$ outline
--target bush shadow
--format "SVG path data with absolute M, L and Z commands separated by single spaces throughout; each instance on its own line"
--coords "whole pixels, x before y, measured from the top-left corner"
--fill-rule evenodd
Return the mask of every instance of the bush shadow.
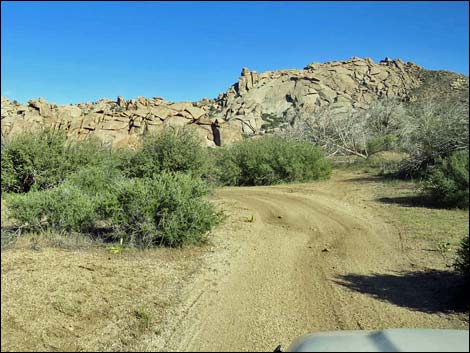
M 429 271 L 409 272 L 402 272 L 395 274 L 379 274 L 365 275 L 351 274 L 339 276 L 335 282 L 340 285 L 350 289 L 370 296 L 378 300 L 387 302 L 416 311 L 431 313 L 445 313 L 443 314 L 468 312 L 469 307 L 466 293 L 469 285 L 464 276 L 457 272 L 434 270 Z
M 427 195 L 413 195 L 409 196 L 385 197 L 374 199 L 376 201 L 387 204 L 391 204 L 398 205 L 404 207 L 418 207 L 423 208 L 442 209 L 446 209 L 445 205 L 440 205 L 433 199 Z
M 384 176 L 378 175 L 372 175 L 368 176 L 362 176 L 350 178 L 342 180 L 342 182 L 358 182 L 362 183 L 377 182 L 383 182 L 387 180 L 388 180 L 388 178 Z

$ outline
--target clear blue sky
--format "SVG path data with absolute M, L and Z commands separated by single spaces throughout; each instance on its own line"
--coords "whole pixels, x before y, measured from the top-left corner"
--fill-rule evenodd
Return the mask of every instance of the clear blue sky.
M 468 74 L 469 47 L 468 16 L 469 6 L 467 2 L 202 2 L 1 2 L 1 95 L 23 102 L 41 96 L 50 102 L 64 104 L 94 101 L 101 98 L 114 98 L 120 95 L 127 98 L 160 96 L 173 101 L 198 100 L 204 97 L 213 98 L 236 82 L 243 66 L 259 71 L 293 68 L 302 68 L 312 61 L 322 62 L 347 59 L 353 56 L 370 57 L 377 62 L 387 56 L 414 62 L 429 69 L 443 69 Z

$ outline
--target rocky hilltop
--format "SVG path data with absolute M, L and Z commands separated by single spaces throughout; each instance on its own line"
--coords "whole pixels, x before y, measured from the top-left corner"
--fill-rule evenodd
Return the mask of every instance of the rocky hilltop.
M 326 107 L 339 112 L 353 108 L 362 109 L 381 97 L 396 97 L 406 100 L 413 100 L 420 87 L 428 87 L 430 72 L 411 62 L 405 63 L 399 59 L 393 60 L 387 58 L 378 63 L 368 58 L 363 59 L 354 57 L 349 60 L 323 63 L 312 63 L 301 69 L 270 71 L 259 73 L 243 67 L 240 80 L 215 99 L 206 99 L 196 102 L 170 102 L 158 97 L 127 100 L 119 96 L 116 100 L 103 99 L 96 102 L 62 106 L 51 104 L 40 98 L 31 100 L 25 105 L 1 97 L 1 137 L 8 137 L 23 131 L 33 131 L 47 127 L 65 130 L 70 138 L 81 140 L 94 137 L 115 147 L 137 147 L 143 135 L 168 127 L 193 129 L 205 142 L 207 146 L 218 146 L 232 143 L 246 135 L 260 135 L 273 132 L 293 123 L 299 114 L 309 114 Z M 445 72 L 449 90 L 468 90 L 468 76 Z

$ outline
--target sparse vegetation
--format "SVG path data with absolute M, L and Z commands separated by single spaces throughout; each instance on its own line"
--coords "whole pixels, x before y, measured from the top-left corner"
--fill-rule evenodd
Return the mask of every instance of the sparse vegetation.
M 377 152 L 392 150 L 397 146 L 401 128 L 405 119 L 406 112 L 402 103 L 395 99 L 382 99 L 374 103 L 366 110 L 350 108 L 341 111 L 337 111 L 329 107 L 309 112 L 304 110 L 298 112 L 298 116 L 294 125 L 286 130 L 281 135 L 313 143 L 321 147 L 329 156 L 344 155 L 353 155 L 365 159 Z
M 144 332 L 150 329 L 153 319 L 151 313 L 143 307 L 139 307 L 134 310 L 134 314 L 136 319 L 137 319 L 138 325 L 138 329 L 140 332 Z
M 442 159 L 448 158 L 456 151 L 468 151 L 469 122 L 468 117 L 468 106 L 465 99 L 459 99 L 449 96 L 439 97 L 427 91 L 417 101 L 409 102 L 404 102 L 393 99 L 380 99 L 372 104 L 365 110 L 351 108 L 344 111 L 337 111 L 329 107 L 311 112 L 303 110 L 298 116 L 294 125 L 280 134 L 282 135 L 311 142 L 320 146 L 331 157 L 352 155 L 366 160 L 372 158 L 375 154 L 387 151 L 402 153 L 408 155 L 399 162 L 385 166 L 383 172 L 402 178 L 425 179 L 430 169 Z
M 457 101 L 453 99 L 446 99 L 432 95 L 421 98 L 418 102 L 408 105 L 408 119 L 404 127 L 400 142 L 402 150 L 410 155 L 400 166 L 397 175 L 403 177 L 425 178 L 430 168 L 441 159 L 451 156 L 455 151 L 464 150 L 468 151 L 469 143 L 468 139 L 469 133 L 469 129 L 468 106 L 465 106 L 462 101 Z

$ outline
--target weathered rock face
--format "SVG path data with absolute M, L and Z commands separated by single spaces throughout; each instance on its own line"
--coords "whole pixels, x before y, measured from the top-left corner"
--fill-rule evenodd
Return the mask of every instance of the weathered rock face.
M 401 97 L 405 99 L 410 98 L 410 91 L 421 84 L 417 73 L 422 69 L 415 64 L 389 59 L 377 64 L 368 58 L 362 59 L 355 57 L 349 60 L 338 62 L 328 62 L 324 64 L 312 63 L 302 70 L 282 70 L 262 73 L 250 72 L 247 68 L 243 69 L 239 82 L 234 85 L 225 93 L 219 96 L 216 116 L 228 122 L 239 126 L 243 133 L 249 135 L 270 132 L 292 122 L 299 112 L 312 113 L 325 106 L 340 110 L 365 107 L 372 102 L 380 97 Z
M 65 106 L 59 106 L 47 103 L 44 99 L 30 100 L 26 106 L 2 97 L 1 102 L 1 136 L 10 136 L 23 131 L 35 131 L 46 127 L 65 130 L 70 138 L 81 140 L 93 137 L 113 146 L 136 147 L 144 134 L 171 127 L 192 129 L 200 136 L 207 146 L 225 145 L 241 139 L 243 135 L 256 135 L 273 132 L 293 122 L 299 114 L 312 113 L 327 106 L 339 112 L 351 108 L 362 109 L 381 97 L 399 97 L 405 100 L 412 98 L 412 92 L 422 84 L 423 69 L 415 64 L 386 58 L 378 64 L 368 58 L 362 59 L 354 57 L 349 60 L 321 64 L 312 63 L 302 69 L 271 71 L 260 73 L 243 68 L 239 81 L 216 99 L 204 99 L 198 102 L 168 102 L 158 97 L 148 99 L 141 97 L 134 100 L 126 100 L 120 96 L 115 101 L 103 99 L 96 102 Z M 451 89 L 468 86 L 468 76 L 458 75 L 458 80 L 450 85 Z

